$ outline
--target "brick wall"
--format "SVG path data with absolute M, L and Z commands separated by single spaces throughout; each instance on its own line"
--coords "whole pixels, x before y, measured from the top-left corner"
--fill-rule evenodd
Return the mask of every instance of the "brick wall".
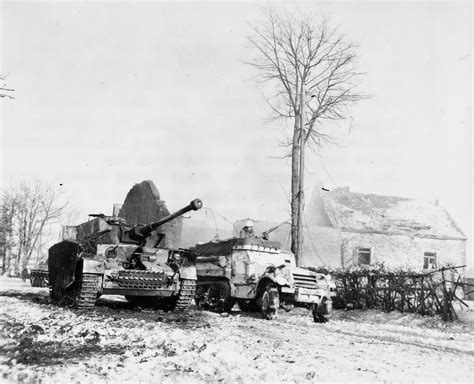
M 360 247 L 371 249 L 371 264 L 379 263 L 383 262 L 386 266 L 395 268 L 400 267 L 408 267 L 417 270 L 423 269 L 423 260 L 425 252 L 435 252 L 438 267 L 448 263 L 459 265 L 464 265 L 466 261 L 466 244 L 465 240 L 445 240 L 415 237 L 400 235 L 393 235 L 349 232 L 343 231 L 342 236 L 342 263 L 344 267 L 348 267 L 356 265 L 357 261 L 357 253 L 356 249 Z

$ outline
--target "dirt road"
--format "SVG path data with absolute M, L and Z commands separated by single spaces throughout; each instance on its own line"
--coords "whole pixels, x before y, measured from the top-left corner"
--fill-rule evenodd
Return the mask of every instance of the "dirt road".
M 313 324 L 310 314 L 304 310 L 284 313 L 275 321 L 263 321 L 259 316 L 235 311 L 227 317 L 194 309 L 186 315 L 132 309 L 122 298 L 101 299 L 98 307 L 90 311 L 65 309 L 50 305 L 46 288 L 33 288 L 17 279 L 0 279 L 0 321 L 1 325 L 0 354 L 0 381 L 18 383 L 65 383 L 208 382 L 231 383 L 290 382 L 473 382 L 474 350 L 473 311 L 461 312 L 461 321 L 446 325 L 437 319 L 396 313 L 386 314 L 374 311 L 337 311 L 333 320 L 326 324 Z

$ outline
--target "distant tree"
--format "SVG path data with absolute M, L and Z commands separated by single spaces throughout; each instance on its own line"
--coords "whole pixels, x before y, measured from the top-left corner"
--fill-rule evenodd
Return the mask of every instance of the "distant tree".
M 13 89 L 7 88 L 4 76 L 0 76 L 0 98 L 8 98 L 12 99 L 14 98 L 10 93 L 15 91 Z
M 15 240 L 13 226 L 14 228 L 14 219 L 16 215 L 17 201 L 15 197 L 10 194 L 10 191 L 6 190 L 1 197 L 0 212 L 1 212 L 0 231 L 0 253 L 2 261 L 2 273 L 11 269 L 12 256 L 11 252 L 12 248 L 16 245 Z
M 266 99 L 272 110 L 272 119 L 284 118 L 294 122 L 291 137 L 285 144 L 291 148 L 290 154 L 292 167 L 291 186 L 291 230 L 292 240 L 291 249 L 295 254 L 297 263 L 300 263 L 303 239 L 302 220 L 304 205 L 304 186 L 305 152 L 306 147 L 316 150 L 324 143 L 330 141 L 331 137 L 320 129 L 325 121 L 343 120 L 350 117 L 349 108 L 352 104 L 366 98 L 357 88 L 362 74 L 356 70 L 356 47 L 350 42 L 335 28 L 331 28 L 326 21 L 317 22 L 307 17 L 294 17 L 288 14 L 279 14 L 272 10 L 265 12 L 265 19 L 253 27 L 253 33 L 248 39 L 257 51 L 256 57 L 248 63 L 256 68 L 263 83 L 271 86 L 266 89 Z
M 4 246 L 2 258 L 3 259 L 4 271 L 13 267 L 16 275 L 27 266 L 32 256 L 34 250 L 39 244 L 39 240 L 49 224 L 58 219 L 66 213 L 68 203 L 60 203 L 60 192 L 50 186 L 38 181 L 31 183 L 21 183 L 3 191 L 1 210 L 2 210 L 2 226 L 1 231 L 5 246 Z

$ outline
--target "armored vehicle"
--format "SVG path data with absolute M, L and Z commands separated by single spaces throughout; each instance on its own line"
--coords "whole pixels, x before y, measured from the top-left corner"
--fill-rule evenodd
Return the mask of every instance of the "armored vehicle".
M 336 293 L 335 285 L 331 280 L 330 276 L 310 271 L 296 266 L 293 254 L 282 252 L 278 242 L 269 241 L 265 238 L 247 237 L 211 242 L 197 245 L 193 249 L 197 255 L 196 267 L 198 280 L 195 301 L 201 307 L 214 309 L 220 311 L 229 311 L 237 302 L 242 311 L 253 310 L 260 311 L 265 319 L 274 319 L 277 315 L 279 307 L 288 311 L 297 306 L 302 306 L 311 309 L 315 323 L 328 321 L 332 313 L 332 298 Z
M 41 262 L 33 268 L 30 272 L 29 276 L 30 280 L 30 283 L 32 287 L 47 287 L 49 286 L 48 279 L 48 268 L 46 263 L 45 262 Z
M 93 219 L 76 227 L 76 241 L 63 241 L 52 246 L 49 250 L 48 260 L 50 293 L 52 301 L 59 304 L 63 303 L 82 308 L 94 307 L 98 296 L 107 294 L 124 295 L 128 301 L 137 306 L 152 306 L 166 310 L 184 309 L 190 305 L 194 296 L 196 282 L 195 253 L 190 250 L 159 248 L 164 235 L 151 236 L 152 233 L 162 225 L 191 210 L 199 210 L 202 206 L 201 200 L 195 199 L 187 206 L 155 222 L 145 225 L 129 225 L 123 219 L 101 215 L 91 215 Z

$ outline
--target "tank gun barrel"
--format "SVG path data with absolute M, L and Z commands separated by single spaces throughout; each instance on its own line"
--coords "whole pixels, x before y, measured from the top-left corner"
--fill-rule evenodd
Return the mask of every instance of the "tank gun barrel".
M 155 222 L 153 222 L 144 226 L 137 228 L 141 236 L 146 237 L 150 235 L 153 231 L 162 225 L 192 210 L 195 211 L 201 209 L 203 205 L 201 199 L 195 199 L 190 202 L 190 204 L 171 214 Z

